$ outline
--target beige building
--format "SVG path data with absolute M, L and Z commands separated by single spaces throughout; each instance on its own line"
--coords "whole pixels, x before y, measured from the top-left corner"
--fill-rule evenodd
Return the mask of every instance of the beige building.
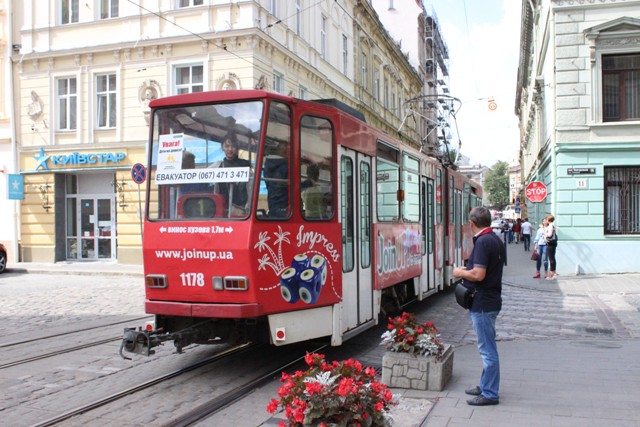
M 149 102 L 158 97 L 199 91 L 261 88 L 305 99 L 336 98 L 365 112 L 368 121 L 385 131 L 395 133 L 403 121 L 403 101 L 422 90 L 421 78 L 382 27 L 369 1 L 348 0 L 309 2 L 298 0 L 269 0 L 234 2 L 214 0 L 90 0 L 86 3 L 69 0 L 28 0 L 14 3 L 12 40 L 15 45 L 11 57 L 14 75 L 16 148 L 19 172 L 24 178 L 24 199 L 20 204 L 20 260 L 42 262 L 103 260 L 130 263 L 141 263 L 141 208 L 144 204 L 144 188 L 132 180 L 131 169 L 137 163 L 145 164 Z M 412 141 L 421 140 L 414 123 L 403 126 L 402 137 Z M 388 92 L 376 92 L 376 79 L 384 77 L 390 86 Z

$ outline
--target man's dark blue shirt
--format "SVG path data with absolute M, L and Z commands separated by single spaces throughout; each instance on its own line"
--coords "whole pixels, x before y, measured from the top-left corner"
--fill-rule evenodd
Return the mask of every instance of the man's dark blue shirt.
M 500 311 L 502 302 L 501 293 L 503 268 L 506 257 L 506 249 L 500 238 L 497 237 L 490 227 L 484 230 L 478 235 L 473 238 L 474 246 L 467 264 L 467 270 L 472 270 L 474 266 L 481 267 L 486 269 L 485 279 L 479 282 L 464 281 L 465 285 L 476 288 L 476 292 L 470 312 L 481 312 Z

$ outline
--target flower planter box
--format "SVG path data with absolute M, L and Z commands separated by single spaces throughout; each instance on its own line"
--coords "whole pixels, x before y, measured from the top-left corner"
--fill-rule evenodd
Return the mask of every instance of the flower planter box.
M 451 345 L 445 345 L 445 350 L 441 361 L 436 361 L 434 356 L 416 356 L 408 353 L 394 352 L 387 351 L 383 356 L 382 373 L 382 382 L 389 387 L 436 391 L 442 391 L 452 376 L 454 352 Z

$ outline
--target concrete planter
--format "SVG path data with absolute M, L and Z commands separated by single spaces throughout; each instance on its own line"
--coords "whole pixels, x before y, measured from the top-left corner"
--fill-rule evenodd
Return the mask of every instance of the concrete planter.
M 452 376 L 454 353 L 453 348 L 449 345 L 445 345 L 445 349 L 442 361 L 436 361 L 434 356 L 417 356 L 406 353 L 391 352 L 387 351 L 383 357 L 382 372 L 382 382 L 389 387 L 436 391 L 442 391 Z

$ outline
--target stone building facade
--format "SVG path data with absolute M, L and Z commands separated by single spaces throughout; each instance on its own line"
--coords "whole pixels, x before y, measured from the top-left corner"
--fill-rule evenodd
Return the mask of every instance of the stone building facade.
M 557 218 L 559 240 L 558 253 L 558 273 L 563 274 L 588 274 L 636 272 L 640 270 L 634 254 L 640 250 L 640 0 L 523 0 L 520 62 L 515 107 L 520 120 L 521 136 L 521 161 L 525 186 L 532 181 L 542 181 L 549 189 L 546 201 L 539 203 L 528 203 L 528 212 L 532 222 L 539 223 L 544 215 L 551 213 Z

